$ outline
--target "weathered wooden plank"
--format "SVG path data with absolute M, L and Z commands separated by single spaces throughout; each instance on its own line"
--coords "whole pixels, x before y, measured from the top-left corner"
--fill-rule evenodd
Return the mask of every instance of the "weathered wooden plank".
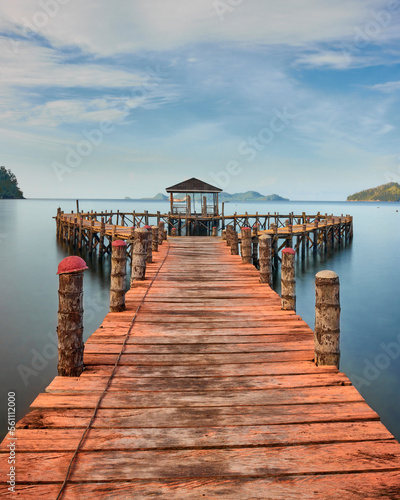
M 194 390 L 190 392 L 180 392 L 176 391 L 155 393 L 133 392 L 125 392 L 121 393 L 107 392 L 101 403 L 101 408 L 147 408 L 152 407 L 156 408 L 175 407 L 191 405 L 192 407 L 199 406 L 217 407 L 221 406 L 278 405 L 287 405 L 340 402 L 363 401 L 362 397 L 353 386 L 330 386 L 322 388 L 316 387 L 258 390 L 247 390 L 227 392 L 223 391 L 202 391 Z M 38 395 L 31 405 L 31 408 L 94 408 L 99 398 L 100 393 L 83 394 L 75 393 L 43 393 Z
M 118 498 L 133 498 L 137 500 L 142 500 L 154 497 L 194 500 L 205 498 L 213 500 L 217 499 L 238 500 L 270 500 L 274 499 L 297 500 L 365 500 L 397 500 L 400 496 L 400 471 L 389 472 L 360 473 L 319 475 L 283 476 L 262 478 L 220 478 L 168 480 L 140 480 L 124 482 L 68 483 L 65 494 L 66 498 L 84 498 L 88 500 L 108 500 Z M 39 484 L 25 485 L 21 484 L 17 487 L 22 498 L 56 498 L 60 484 Z
M 327 422 L 379 420 L 379 416 L 364 402 L 354 402 L 336 403 L 273 406 L 269 405 L 248 406 L 212 407 L 185 407 L 163 408 L 161 412 L 159 408 L 139 409 L 99 409 L 96 418 L 93 423 L 93 428 L 112 428 L 153 427 L 165 428 L 192 427 L 208 427 L 214 425 L 217 420 L 219 426 L 229 425 L 234 426 L 248 425 L 287 424 Z M 88 409 L 52 409 L 45 408 L 32 410 L 19 423 L 18 428 L 55 428 L 86 427 L 94 410 Z
M 223 390 L 227 391 L 236 390 L 253 390 L 294 387 L 324 387 L 336 385 L 351 385 L 350 381 L 344 374 L 320 373 L 321 374 L 291 375 L 273 377 L 269 376 L 258 376 L 214 377 L 135 377 L 124 377 L 120 375 L 113 378 L 109 387 L 109 391 L 148 391 L 152 392 L 163 391 Z M 81 391 L 87 392 L 104 390 L 109 377 L 91 376 L 77 378 L 71 377 L 56 377 L 46 389 L 47 393 Z
M 132 354 L 122 354 L 119 365 L 182 365 L 186 364 L 190 365 L 217 364 L 223 364 L 242 363 L 244 360 L 243 354 L 229 353 L 225 354 L 143 354 L 138 355 Z M 251 363 L 279 362 L 310 361 L 314 358 L 314 350 L 307 350 L 305 351 L 287 351 L 278 353 L 274 352 L 254 353 L 246 353 L 246 362 Z M 117 355 L 109 354 L 84 353 L 84 363 L 88 365 L 93 364 L 114 364 L 117 359 Z
M 91 429 L 80 449 L 87 451 L 106 450 L 128 450 L 218 448 L 233 448 L 238 447 L 291 445 L 306 444 L 387 440 L 395 439 L 379 421 L 368 421 L 366 422 L 346 422 L 278 425 L 236 426 L 226 426 L 171 428 Z M 18 429 L 18 452 L 51 451 L 75 451 L 82 435 L 83 429 Z M 0 447 L 0 451 L 8 451 L 6 441 Z
M 262 477 L 307 474 L 322 474 L 367 471 L 372 472 L 400 470 L 400 456 L 398 452 L 398 443 L 392 439 L 383 441 L 338 443 L 234 449 L 173 450 L 161 451 L 108 451 L 82 452 L 77 455 L 75 464 L 70 477 L 71 481 L 116 481 L 137 479 L 227 477 Z M 19 482 L 51 482 L 63 480 L 71 455 L 67 452 L 44 452 L 42 453 L 20 453 L 19 458 Z M 0 463 L 1 478 L 6 477 L 7 468 L 6 460 L 2 459 Z
M 308 339 L 274 343 L 233 343 L 223 344 L 215 343 L 209 344 L 194 343 L 154 344 L 138 344 L 134 342 L 127 344 L 124 349 L 124 354 L 133 354 L 146 355 L 153 354 L 158 355 L 169 354 L 173 355 L 186 354 L 203 354 L 256 353 L 294 351 L 313 351 L 314 345 L 314 340 L 309 337 Z M 86 355 L 93 354 L 108 354 L 119 353 L 121 349 L 121 344 L 111 343 L 98 344 L 96 343 L 90 343 L 85 346 L 85 351 Z
M 316 367 L 314 363 L 310 361 L 301 361 L 290 363 L 247 363 L 225 364 L 199 365 L 130 365 L 117 366 L 115 375 L 123 377 L 205 377 L 215 376 L 217 377 L 232 376 L 251 376 L 268 375 L 272 376 L 281 375 L 312 374 L 326 373 L 337 374 L 337 368 L 333 366 L 328 366 Z M 113 365 L 87 365 L 81 377 L 110 375 L 113 369 Z

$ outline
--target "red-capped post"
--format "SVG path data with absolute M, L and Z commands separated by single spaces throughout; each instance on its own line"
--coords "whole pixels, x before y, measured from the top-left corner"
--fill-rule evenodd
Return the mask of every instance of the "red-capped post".
M 59 276 L 59 303 L 57 332 L 58 336 L 58 376 L 64 376 L 75 377 L 80 376 L 84 368 L 83 361 L 84 344 L 83 341 L 83 272 L 88 268 L 85 261 L 81 258 L 77 256 L 71 256 L 62 260 L 59 264 L 57 273 Z

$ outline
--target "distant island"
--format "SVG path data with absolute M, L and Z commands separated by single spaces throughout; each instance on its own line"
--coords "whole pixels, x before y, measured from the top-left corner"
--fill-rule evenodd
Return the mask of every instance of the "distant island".
M 248 191 L 243 193 L 236 193 L 232 194 L 225 192 L 219 193 L 219 201 L 228 202 L 254 202 L 277 201 L 290 201 L 286 198 L 284 198 L 276 194 L 267 195 L 263 195 L 258 192 L 254 191 Z M 157 195 L 151 198 L 141 198 L 140 201 L 168 201 L 169 197 L 159 192 Z M 132 199 L 128 197 L 125 197 L 125 199 Z
M 0 166 L 0 199 L 24 199 L 23 193 L 18 186 L 18 183 L 15 175 L 10 171 L 12 170 L 7 170 L 4 166 Z
M 373 188 L 361 191 L 347 197 L 347 201 L 382 201 L 393 202 L 400 201 L 400 184 L 393 182 L 392 182 Z

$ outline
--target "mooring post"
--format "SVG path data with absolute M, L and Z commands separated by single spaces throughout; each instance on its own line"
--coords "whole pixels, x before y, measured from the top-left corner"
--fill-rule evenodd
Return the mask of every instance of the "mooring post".
M 133 286 L 135 281 L 141 280 L 145 280 L 146 265 L 147 255 L 148 237 L 149 233 L 148 233 L 147 229 L 142 228 L 138 228 L 134 230 L 134 235 L 132 245 L 132 253 L 131 276 L 131 287 Z
M 152 227 L 149 225 L 145 225 L 144 228 L 145 229 L 148 231 L 148 235 L 147 254 L 147 258 L 146 262 L 148 263 L 152 263 Z
M 85 261 L 81 258 L 77 256 L 71 256 L 62 260 L 59 264 L 57 273 L 59 276 L 59 303 L 57 332 L 58 336 L 58 375 L 63 376 L 78 377 L 84 369 L 83 360 L 84 345 L 83 340 L 83 272 L 88 268 Z
M 217 235 L 217 228 L 218 227 L 214 226 L 212 228 L 212 235 L 213 237 L 217 237 L 218 233 Z
M 163 244 L 164 236 L 164 225 L 165 225 L 163 221 L 160 221 L 158 224 L 158 244 L 161 245 Z
M 228 224 L 227 226 L 226 224 L 226 245 L 229 246 L 231 245 L 231 237 L 233 229 L 233 228 L 232 224 Z
M 338 275 L 334 271 L 325 270 L 316 274 L 315 330 L 314 331 L 315 353 L 315 361 L 317 365 L 334 365 L 339 368 L 340 354 L 340 287 Z
M 271 249 L 271 237 L 266 234 L 262 234 L 259 238 L 259 255 L 260 277 L 260 283 L 267 283 L 272 289 L 272 272 Z
M 127 258 L 126 253 L 127 245 L 125 241 L 121 240 L 115 240 L 112 244 L 111 271 L 110 301 L 110 312 L 120 312 L 126 309 L 125 303 L 126 281 L 126 262 Z
M 171 235 L 172 237 L 176 237 L 177 235 L 177 229 L 174 227 L 172 227 L 171 230 Z
M 233 231 L 231 237 L 231 255 L 239 255 L 239 246 L 238 235 L 237 231 Z
M 252 262 L 252 247 L 251 232 L 251 228 L 249 227 L 242 227 L 241 230 L 241 246 L 242 262 L 245 264 L 251 264 Z
M 278 228 L 276 223 L 271 223 L 271 228 L 273 232 L 272 244 L 273 256 L 273 264 L 275 269 L 277 269 L 279 260 L 278 255 Z
M 152 252 L 158 252 L 158 234 L 159 230 L 158 226 L 152 226 Z
M 291 310 L 296 311 L 296 303 L 295 280 L 295 251 L 291 248 L 286 248 L 282 250 L 281 278 L 281 294 L 282 310 Z
M 259 240 L 257 234 L 257 230 L 255 235 L 253 230 L 252 241 L 252 262 L 255 267 L 259 266 L 258 265 L 258 252 Z
M 226 240 L 226 229 L 223 229 L 222 232 L 222 240 Z

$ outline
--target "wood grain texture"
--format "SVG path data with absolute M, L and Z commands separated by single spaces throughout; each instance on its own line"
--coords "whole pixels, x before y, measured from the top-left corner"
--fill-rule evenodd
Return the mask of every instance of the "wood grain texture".
M 75 460 L 63 499 L 161 498 L 288 499 L 398 499 L 400 495 L 400 447 L 345 375 L 332 366 L 315 367 L 313 333 L 306 323 L 292 311 L 281 311 L 280 299 L 267 284 L 259 284 L 259 274 L 253 266 L 243 264 L 239 255 L 231 255 L 229 248 L 217 238 L 173 238 L 168 258 L 157 276 L 157 271 L 168 250 L 165 241 L 154 254 L 144 281 L 136 282 L 126 296 L 126 311 L 109 314 L 85 344 L 85 370 L 80 377 L 55 377 L 44 393 L 35 397 L 29 413 L 17 423 L 18 472 L 16 489 L 20 498 L 55 498 L 66 473 L 69 462 L 107 382 L 126 336 L 130 332 L 115 374 L 101 402 L 99 410 Z M 0 451 L 0 495 L 4 494 L 7 466 L 7 441 L 3 441 Z M 148 289 L 148 294 L 132 327 L 132 317 Z

